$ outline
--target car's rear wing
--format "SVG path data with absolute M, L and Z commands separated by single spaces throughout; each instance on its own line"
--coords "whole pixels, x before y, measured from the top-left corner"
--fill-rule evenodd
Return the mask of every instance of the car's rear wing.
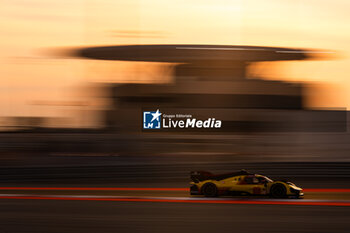
M 211 176 L 212 178 L 213 174 L 209 172 L 205 171 L 191 171 L 190 174 L 191 180 L 196 183 L 206 180 L 208 180 Z

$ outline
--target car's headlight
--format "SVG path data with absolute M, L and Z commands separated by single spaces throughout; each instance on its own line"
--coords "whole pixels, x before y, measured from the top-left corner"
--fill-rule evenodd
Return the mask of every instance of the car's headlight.
M 300 192 L 300 190 L 295 189 L 292 187 L 290 187 L 290 192 L 297 194 L 301 193 Z

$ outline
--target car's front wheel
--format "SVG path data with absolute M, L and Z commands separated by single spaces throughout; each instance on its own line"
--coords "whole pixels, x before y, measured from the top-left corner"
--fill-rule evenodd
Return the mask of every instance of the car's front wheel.
M 211 183 L 206 183 L 202 188 L 202 194 L 206 196 L 207 197 L 214 197 L 218 195 L 218 190 L 215 184 Z
M 287 195 L 287 191 L 284 185 L 280 184 L 275 184 L 271 187 L 270 191 L 270 195 L 274 198 L 285 198 Z

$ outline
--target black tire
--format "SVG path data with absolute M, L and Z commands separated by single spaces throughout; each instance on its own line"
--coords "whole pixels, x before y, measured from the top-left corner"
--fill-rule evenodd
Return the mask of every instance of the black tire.
M 287 196 L 287 191 L 284 185 L 282 184 L 275 184 L 271 187 L 270 192 L 270 196 L 274 198 L 286 198 Z
M 202 188 L 202 194 L 206 196 L 207 197 L 216 197 L 218 194 L 218 190 L 215 184 L 211 183 L 206 183 Z

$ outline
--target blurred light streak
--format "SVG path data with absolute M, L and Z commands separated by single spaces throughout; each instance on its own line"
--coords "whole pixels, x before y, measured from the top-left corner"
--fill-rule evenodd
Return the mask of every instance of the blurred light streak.
M 145 188 L 123 187 L 0 187 L 0 190 L 77 190 L 81 191 L 85 190 L 104 191 L 189 191 L 189 188 Z M 350 189 L 325 188 L 307 188 L 309 189 L 304 189 L 303 188 L 304 192 L 310 192 L 341 193 L 350 193 Z
M 189 191 L 189 189 L 187 188 L 123 188 L 103 187 L 0 187 L 0 190 L 97 190 L 101 190 L 105 191 L 109 190 L 122 191 Z
M 62 200 L 85 201 L 106 201 L 129 202 L 155 202 L 182 203 L 187 203 L 210 204 L 244 204 L 267 205 L 289 205 L 324 206 L 350 206 L 350 202 L 346 201 L 337 201 L 317 200 L 313 201 L 307 200 L 283 200 L 279 199 L 275 200 L 244 200 L 238 199 L 224 200 L 214 199 L 188 198 L 182 198 L 170 197 L 166 198 L 160 197 L 152 197 L 148 198 L 138 197 L 113 197 L 85 196 L 61 195 L 53 196 L 49 195 L 31 196 L 13 195 L 9 194 L 9 195 L 0 196 L 0 199 L 12 199 L 35 200 Z

